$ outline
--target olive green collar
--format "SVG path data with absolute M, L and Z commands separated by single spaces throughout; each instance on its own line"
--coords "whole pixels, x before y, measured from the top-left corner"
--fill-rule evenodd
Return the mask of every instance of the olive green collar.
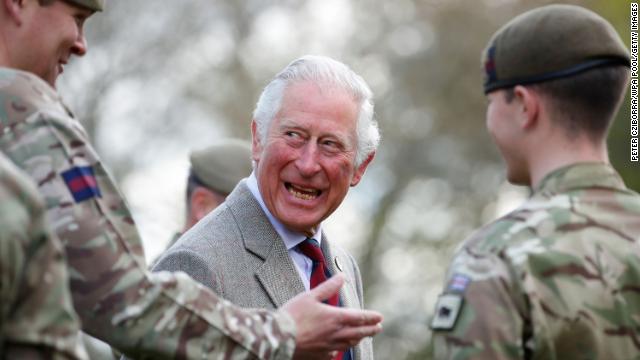
M 534 190 L 534 193 L 560 193 L 583 188 L 587 188 L 600 187 L 607 188 L 626 189 L 624 182 L 616 171 L 610 164 L 593 162 L 586 162 L 572 164 L 555 170 L 546 175 Z

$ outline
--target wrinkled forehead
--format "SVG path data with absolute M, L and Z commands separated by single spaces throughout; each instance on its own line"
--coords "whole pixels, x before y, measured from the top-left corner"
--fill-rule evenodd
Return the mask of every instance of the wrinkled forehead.
M 358 113 L 359 103 L 349 91 L 339 86 L 319 82 L 306 81 L 302 82 L 295 82 L 286 87 L 283 95 L 280 110 L 310 112 L 329 116 L 352 117 L 357 117 Z
M 320 102 L 324 102 L 328 105 L 343 105 L 347 107 L 351 107 L 358 108 L 362 101 L 348 88 L 336 83 L 325 81 L 299 80 L 290 82 L 284 87 L 282 96 L 281 109 L 288 101 L 292 106 L 291 102 L 304 104 L 311 107 L 313 103 Z
M 334 94 L 344 99 L 349 99 L 357 105 L 362 101 L 362 97 L 357 94 L 355 90 L 346 84 L 335 80 L 325 79 L 318 80 L 299 80 L 290 82 L 285 88 L 285 93 L 290 87 L 303 86 L 307 84 L 317 90 L 319 95 L 328 96 Z

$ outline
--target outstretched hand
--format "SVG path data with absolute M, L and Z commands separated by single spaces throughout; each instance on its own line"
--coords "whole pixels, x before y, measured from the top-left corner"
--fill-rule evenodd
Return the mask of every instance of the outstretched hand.
M 358 344 L 364 337 L 377 335 L 381 330 L 382 315 L 374 311 L 335 307 L 321 303 L 338 292 L 344 282 L 343 274 L 337 274 L 310 291 L 300 294 L 286 303 L 281 309 L 291 315 L 296 324 L 296 347 L 294 358 L 299 359 L 331 359 L 335 352 L 345 350 Z

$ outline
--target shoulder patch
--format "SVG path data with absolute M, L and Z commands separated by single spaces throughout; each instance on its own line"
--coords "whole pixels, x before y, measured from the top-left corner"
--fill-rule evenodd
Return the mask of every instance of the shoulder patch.
M 80 202 L 95 197 L 102 197 L 94 174 L 93 168 L 90 166 L 85 166 L 83 167 L 74 167 L 63 172 L 61 174 L 66 184 L 73 196 L 75 202 Z
M 454 326 L 462 308 L 463 302 L 463 297 L 459 294 L 441 294 L 438 299 L 433 317 L 430 326 L 432 330 L 451 330 Z
M 446 290 L 447 292 L 464 293 L 467 287 L 471 281 L 470 277 L 460 274 L 454 274 L 449 282 Z

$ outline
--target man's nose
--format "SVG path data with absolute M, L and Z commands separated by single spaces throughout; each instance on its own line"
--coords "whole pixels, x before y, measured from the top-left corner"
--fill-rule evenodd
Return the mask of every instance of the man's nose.
M 79 56 L 82 56 L 86 54 L 87 50 L 87 44 L 86 39 L 83 33 L 81 32 L 76 39 L 73 44 L 71 50 L 72 54 Z
M 296 167 L 302 176 L 308 177 L 312 176 L 318 172 L 321 168 L 319 162 L 319 150 L 317 144 L 314 142 L 309 142 L 302 147 L 298 158 L 295 163 Z

